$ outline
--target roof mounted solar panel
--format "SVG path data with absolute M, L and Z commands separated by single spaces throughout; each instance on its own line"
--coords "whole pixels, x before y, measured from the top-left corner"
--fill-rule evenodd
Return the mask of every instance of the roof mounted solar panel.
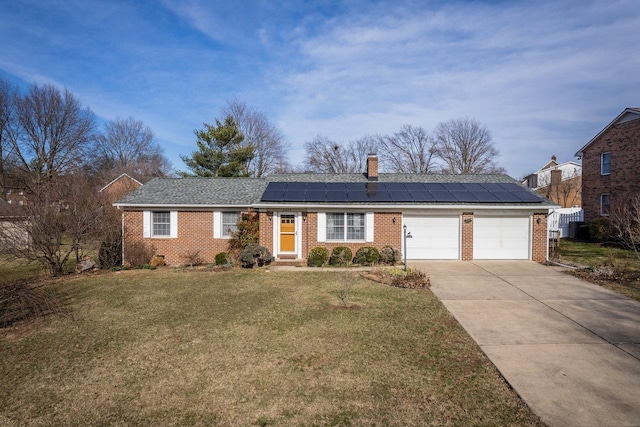
M 374 192 L 368 192 L 369 200 L 370 202 L 381 203 L 385 203 L 392 202 L 392 200 L 390 194 L 386 191 L 378 191 Z
M 369 196 L 368 196 L 366 191 L 362 190 L 360 191 L 348 191 L 347 193 L 347 197 L 349 202 L 368 202 L 369 200 Z
M 391 196 L 390 197 L 393 202 L 411 202 L 415 201 L 410 192 L 406 191 L 390 191 L 387 193 Z
M 446 191 L 451 191 L 449 192 L 456 191 L 465 191 L 465 188 L 459 183 L 444 183 L 441 185 L 443 185 Z
M 287 182 L 272 182 L 268 183 L 267 189 L 271 190 L 282 189 L 286 189 L 288 184 Z
M 308 182 L 306 187 L 308 191 L 322 191 L 326 190 L 326 184 L 322 182 Z
M 435 202 L 457 202 L 457 200 L 451 192 L 447 191 L 430 191 L 435 200 Z
M 348 200 L 346 191 L 327 191 L 326 194 L 326 201 L 329 202 L 347 202 Z
M 305 191 L 307 187 L 307 183 L 305 182 L 289 182 L 287 186 L 287 190 L 300 191 Z
M 517 191 L 509 192 L 520 199 L 520 201 L 529 203 L 532 202 L 541 202 L 542 200 L 540 197 L 533 194 L 526 190 L 522 189 L 522 190 L 515 192 Z
M 281 202 L 283 198 L 284 192 L 284 190 L 270 190 L 268 187 L 263 194 L 261 198 L 261 201 L 270 202 Z
M 486 191 L 481 191 L 479 192 L 473 192 L 474 196 L 479 200 L 476 201 L 483 203 L 495 203 L 500 201 L 500 200 L 497 194 Z M 508 195 L 508 192 L 503 191 L 499 193 L 507 193 Z
M 462 187 L 467 191 L 473 192 L 484 191 L 488 191 L 479 183 L 461 183 Z
M 346 183 L 342 183 L 328 182 L 330 183 L 326 183 L 326 187 L 327 191 L 346 191 Z
M 424 183 L 423 185 L 427 191 L 433 192 L 434 191 L 447 191 L 443 184 L 439 183 Z
M 434 196 L 429 192 L 427 191 L 414 191 L 410 193 L 416 203 L 423 203 L 434 202 L 435 200 Z
M 487 191 L 507 191 L 498 183 L 482 183 L 478 185 L 480 185 Z
M 466 191 L 452 191 L 451 193 L 455 198 L 457 202 L 466 203 L 474 203 L 478 202 L 478 198 L 476 198 L 473 194 L 473 193 Z
M 425 188 L 423 184 L 422 183 L 418 183 L 412 182 L 410 183 L 406 183 L 404 184 L 407 190 L 407 191 L 411 192 L 420 191 L 425 191 Z
M 305 199 L 305 193 L 304 191 L 294 190 L 289 190 L 287 189 L 284 193 L 282 200 L 284 202 L 303 202 Z
M 326 200 L 326 191 L 322 190 L 307 190 L 305 194 L 305 202 L 325 202 Z
M 398 191 L 406 191 L 406 188 L 404 183 L 386 182 L 382 183 L 384 188 L 385 187 L 387 191 L 393 192 Z

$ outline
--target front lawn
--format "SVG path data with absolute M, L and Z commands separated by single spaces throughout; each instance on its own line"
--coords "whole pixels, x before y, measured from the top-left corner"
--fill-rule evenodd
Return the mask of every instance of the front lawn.
M 585 268 L 574 271 L 575 275 L 629 297 L 640 301 L 640 262 L 633 251 L 612 247 L 604 246 L 598 243 L 583 242 L 561 239 L 559 245 L 560 262 L 569 262 Z
M 66 305 L 66 313 L 4 330 L 0 338 L 0 425 L 460 425 L 542 425 L 504 381 L 486 357 L 430 291 L 392 288 L 348 273 L 242 271 L 214 272 L 184 272 L 161 269 L 153 271 L 130 271 L 73 279 L 56 284 Z M 354 282 L 345 304 L 337 295 L 346 280 Z

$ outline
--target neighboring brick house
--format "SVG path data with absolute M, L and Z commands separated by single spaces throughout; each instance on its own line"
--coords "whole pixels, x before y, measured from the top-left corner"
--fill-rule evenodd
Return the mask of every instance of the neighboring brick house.
M 555 154 L 549 162 L 537 171 L 525 177 L 522 183 L 557 204 L 562 208 L 567 208 L 581 206 L 582 166 L 578 163 L 571 161 L 558 164 Z
M 585 221 L 590 221 L 601 216 L 608 216 L 611 209 L 626 202 L 633 195 L 640 194 L 640 108 L 627 108 L 575 154 L 578 158 L 582 159 L 582 203 Z
M 122 173 L 99 190 L 99 192 L 105 195 L 112 203 L 120 199 L 134 190 L 144 185 L 141 181 L 132 177 L 126 173 Z
M 277 259 L 305 260 L 313 247 L 324 246 L 330 250 L 337 246 L 348 246 L 354 251 L 363 246 L 403 248 L 403 225 L 411 235 L 406 250 L 409 259 L 529 259 L 540 262 L 547 260 L 548 247 L 546 219 L 549 209 L 557 206 L 524 187 L 507 175 L 459 175 L 377 174 L 377 157 L 369 156 L 367 174 L 277 174 L 262 178 L 156 178 L 114 204 L 123 210 L 124 259 L 127 263 L 127 245 L 134 242 L 142 242 L 155 248 L 156 255 L 164 255 L 168 264 L 185 264 L 186 254 L 197 250 L 205 262 L 213 262 L 216 254 L 227 250 L 230 237 L 241 212 L 252 210 L 259 218 L 259 243 L 269 249 Z

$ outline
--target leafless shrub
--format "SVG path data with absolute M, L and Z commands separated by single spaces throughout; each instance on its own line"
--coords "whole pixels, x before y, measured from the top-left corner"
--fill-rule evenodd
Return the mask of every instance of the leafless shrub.
M 146 244 L 144 242 L 136 241 L 131 242 L 127 242 L 125 245 L 125 256 L 128 264 L 135 267 L 139 267 L 149 263 L 154 255 L 156 250 L 155 246 Z
M 350 305 L 349 300 L 356 276 L 352 273 L 345 271 L 339 275 L 340 286 L 335 292 L 336 297 L 339 299 L 344 307 L 349 307 Z
M 640 260 L 640 193 L 628 199 L 630 200 L 626 203 L 615 207 L 611 210 L 610 219 L 611 226 L 615 235 L 626 248 L 633 250 L 638 260 Z
M 26 281 L 19 281 L 11 283 L 0 285 L 0 327 L 4 328 L 17 322 L 56 313 L 62 313 L 62 308 L 59 296 L 50 289 L 44 286 L 37 286 Z
M 204 261 L 200 255 L 200 250 L 194 250 L 186 252 L 185 252 L 182 257 L 190 267 L 201 265 Z

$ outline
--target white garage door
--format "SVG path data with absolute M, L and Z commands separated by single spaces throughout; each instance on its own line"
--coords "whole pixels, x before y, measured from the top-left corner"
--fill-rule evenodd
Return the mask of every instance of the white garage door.
M 529 217 L 480 217 L 476 216 L 474 219 L 473 231 L 473 239 L 474 259 L 529 259 L 530 237 L 530 232 Z
M 458 216 L 437 216 L 408 217 L 404 216 L 403 225 L 407 225 L 407 232 L 411 232 L 412 238 L 407 239 L 407 257 L 410 259 L 459 259 L 460 226 Z

